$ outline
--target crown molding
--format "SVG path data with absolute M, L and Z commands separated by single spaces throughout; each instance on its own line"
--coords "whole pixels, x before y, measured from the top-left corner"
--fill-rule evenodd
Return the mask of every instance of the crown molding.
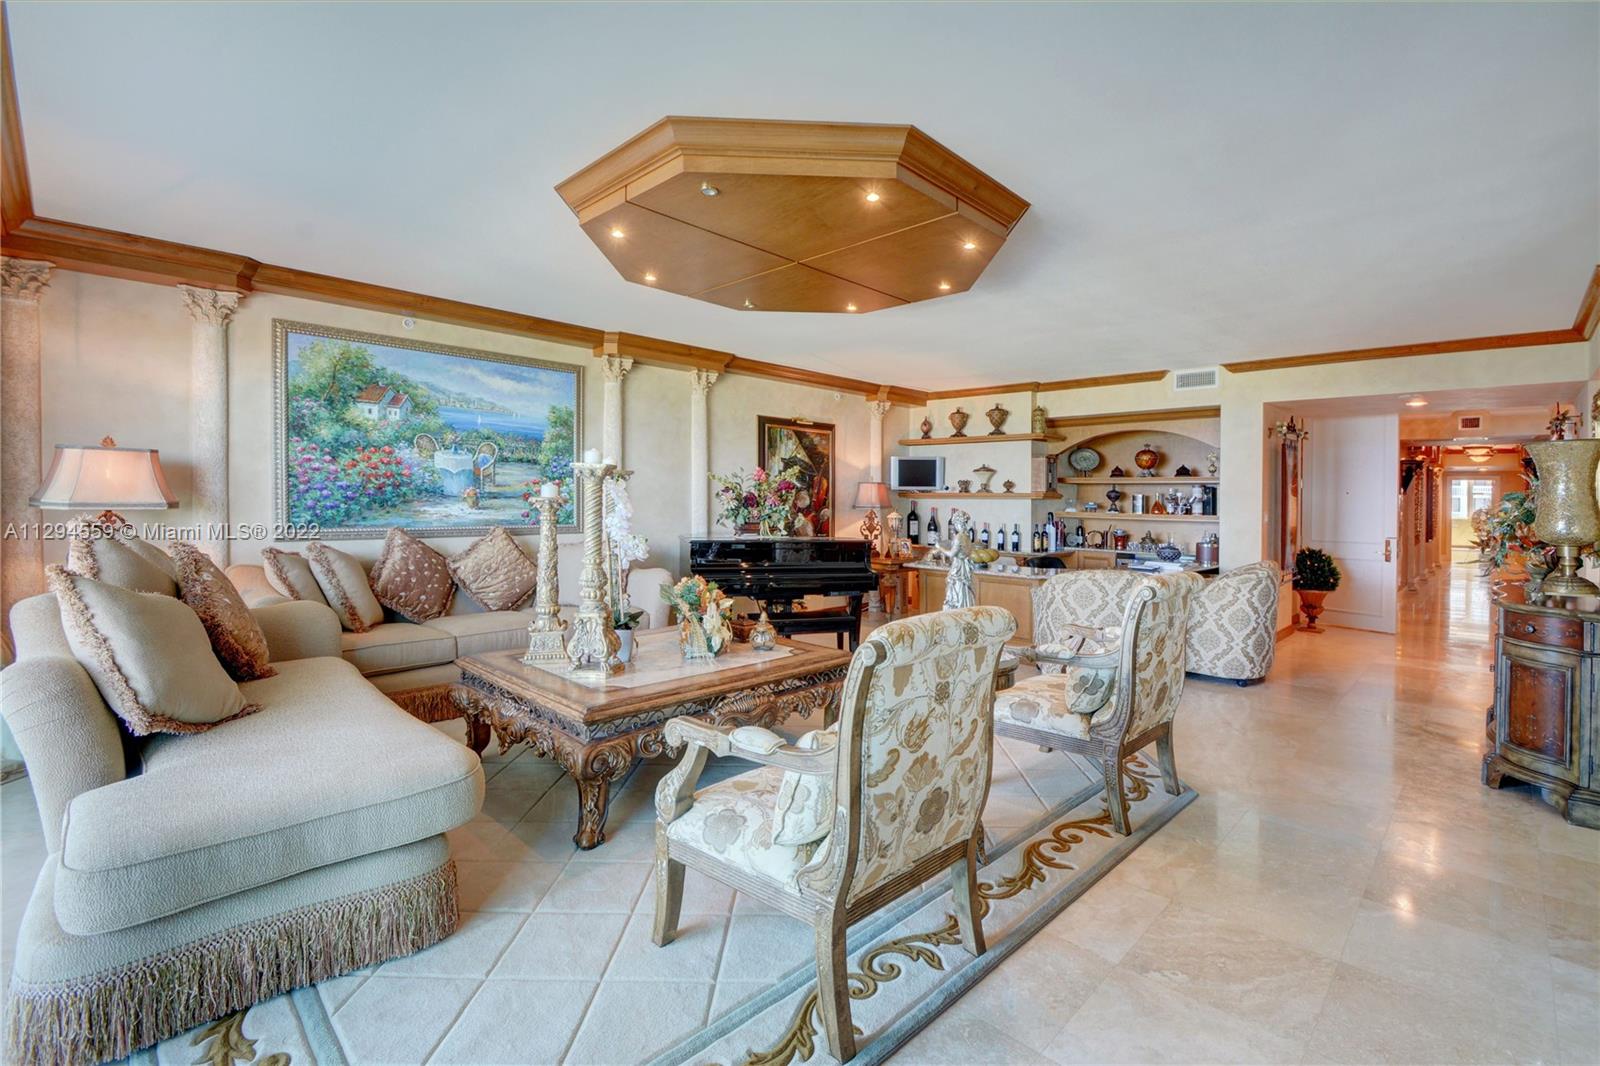
M 1586 339 L 1580 330 L 1569 327 L 1564 329 L 1462 338 L 1457 339 L 1290 356 L 1221 364 L 1223 369 L 1235 374 L 1329 364 L 1455 353 L 1469 351 L 1541 346 L 1580 342 Z
M 0 2 L 0 233 L 8 233 L 33 215 L 32 199 L 10 43 L 8 9 Z
M 1572 327 L 1580 335 L 1580 339 L 1586 341 L 1593 337 L 1600 322 L 1600 266 L 1597 266 L 1591 276 Z
M 930 399 L 950 399 L 997 394 L 1030 392 L 1037 393 L 1158 381 L 1164 379 L 1170 371 L 1161 369 L 1109 375 L 1101 375 L 1046 381 L 1019 382 L 993 386 L 983 386 L 958 389 L 929 391 L 926 396 Z

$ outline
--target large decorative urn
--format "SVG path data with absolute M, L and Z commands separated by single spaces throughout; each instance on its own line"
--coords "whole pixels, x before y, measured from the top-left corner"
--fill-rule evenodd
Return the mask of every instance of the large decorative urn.
M 954 430 L 953 437 L 966 437 L 965 429 L 971 416 L 959 406 L 947 416 Z
M 1534 442 L 1524 446 L 1537 467 L 1538 479 L 1534 533 L 1539 539 L 1557 547 L 1557 565 L 1542 581 L 1540 592 L 1547 595 L 1600 595 L 1600 587 L 1578 575 L 1582 551 L 1600 541 L 1600 510 L 1596 494 L 1596 470 L 1600 463 L 1600 438 Z

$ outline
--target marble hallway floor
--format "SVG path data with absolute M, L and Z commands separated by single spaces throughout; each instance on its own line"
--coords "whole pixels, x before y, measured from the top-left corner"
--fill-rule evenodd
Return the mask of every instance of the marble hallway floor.
M 903 1048 L 895 1063 L 1207 1062 L 1600 1062 L 1600 832 L 1570 828 L 1526 787 L 1489 791 L 1479 784 L 1484 708 L 1490 700 L 1488 586 L 1467 567 L 1452 567 L 1402 599 L 1399 637 L 1342 630 L 1284 640 L 1270 680 L 1251 688 L 1189 680 L 1176 722 L 1179 772 L 1202 796 Z M 462 876 L 464 930 L 434 951 L 326 983 L 319 989 L 351 1060 L 400 1063 L 498 1061 L 637 1061 L 617 1035 L 649 1018 L 658 1047 L 771 981 L 758 957 L 742 950 L 783 934 L 809 939 L 804 928 L 697 882 L 708 930 L 720 937 L 717 1002 L 654 967 L 635 908 L 647 893 L 651 788 L 666 766 L 645 765 L 614 800 L 611 843 L 577 856 L 570 843 L 574 791 L 550 765 L 515 752 L 486 759 L 489 786 L 483 815 L 451 838 Z M 8 974 L 15 930 L 44 853 L 31 793 L 26 778 L 0 787 L 0 960 Z M 996 784 L 1021 819 L 1053 798 L 1060 756 L 1005 742 L 995 758 Z M 576 952 L 570 933 L 606 924 L 608 951 Z M 539 1025 L 509 1026 L 537 982 Z M 650 980 L 610 984 L 615 970 L 637 964 Z M 192 1061 L 186 1045 L 170 1061 Z

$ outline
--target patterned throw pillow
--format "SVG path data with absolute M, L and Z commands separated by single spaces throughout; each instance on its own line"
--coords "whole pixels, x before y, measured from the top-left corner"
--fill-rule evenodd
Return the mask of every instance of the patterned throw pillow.
M 206 631 L 218 660 L 234 680 L 245 681 L 275 676 L 277 671 L 269 665 L 269 652 L 265 636 L 254 616 L 227 577 L 203 551 L 191 544 L 180 542 L 173 545 L 172 551 L 177 570 L 180 599 L 195 611 Z
M 355 632 L 365 632 L 384 621 L 383 609 L 369 585 L 366 573 L 359 561 L 346 553 L 335 550 L 320 542 L 312 542 L 307 547 L 307 556 L 316 581 L 327 602 L 339 614 L 343 628 Z
M 316 603 L 328 603 L 319 585 L 308 560 L 300 554 L 267 547 L 262 553 L 263 568 L 268 585 L 281 595 L 294 600 L 305 600 Z
M 445 557 L 415 537 L 399 529 L 391 529 L 387 534 L 382 551 L 370 571 L 369 582 L 379 602 L 384 606 L 412 622 L 421 623 L 443 616 L 448 612 L 455 590 L 449 563 Z
M 213 654 L 206 631 L 194 610 L 174 597 L 129 590 L 71 573 L 58 564 L 47 567 L 49 585 L 58 598 L 64 630 L 75 657 L 90 675 L 103 698 L 133 735 L 204 732 L 212 726 L 259 710 L 260 706 L 246 703 L 236 682 L 228 676 Z
M 178 594 L 173 560 L 155 546 L 131 536 L 114 535 L 97 526 L 86 526 L 74 524 L 69 537 L 67 567 L 73 572 L 89 578 L 132 590 L 174 596 Z
M 488 611 L 515 610 L 535 592 L 538 568 L 504 528 L 497 527 L 448 561 L 449 570 L 457 585 Z
M 834 775 L 816 775 L 785 771 L 774 806 L 773 839 L 776 844 L 797 846 L 822 840 L 831 832 L 835 810 Z M 816 750 L 837 746 L 839 729 L 836 724 L 825 729 L 808 731 L 797 740 L 794 746 L 807 750 Z

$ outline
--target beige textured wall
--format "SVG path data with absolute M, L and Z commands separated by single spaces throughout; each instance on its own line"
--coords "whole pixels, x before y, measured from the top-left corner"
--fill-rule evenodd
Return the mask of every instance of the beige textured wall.
M 57 271 L 41 303 L 44 444 L 96 442 L 108 432 L 124 445 L 159 448 L 174 492 L 185 505 L 190 498 L 189 377 L 190 319 L 177 292 L 170 287 Z M 230 327 L 230 505 L 233 524 L 273 523 L 272 320 L 277 318 L 580 365 L 584 368 L 583 446 L 600 447 L 603 385 L 598 363 L 586 349 L 421 320 L 406 331 L 399 316 L 304 299 L 258 293 L 247 296 Z M 636 528 L 651 541 L 650 563 L 678 570 L 678 538 L 688 530 L 688 466 L 689 373 L 636 365 L 624 384 L 624 459 L 636 473 L 632 483 Z M 868 405 L 862 396 L 725 374 L 708 395 L 712 470 L 751 469 L 757 461 L 756 420 L 759 415 L 802 416 L 836 425 L 836 520 L 841 536 L 855 532 L 864 513 L 848 507 L 868 465 Z M 171 512 L 144 512 L 131 518 L 181 525 L 194 520 L 187 505 Z M 341 546 L 369 560 L 377 554 L 382 538 L 341 541 Z M 257 562 L 265 542 L 235 542 L 233 562 Z M 465 547 L 465 538 L 432 538 L 431 543 L 446 553 Z M 64 558 L 63 545 L 46 545 L 47 562 Z M 886 436 L 899 424 L 893 411 L 885 421 Z M 531 551 L 536 538 L 522 538 Z

